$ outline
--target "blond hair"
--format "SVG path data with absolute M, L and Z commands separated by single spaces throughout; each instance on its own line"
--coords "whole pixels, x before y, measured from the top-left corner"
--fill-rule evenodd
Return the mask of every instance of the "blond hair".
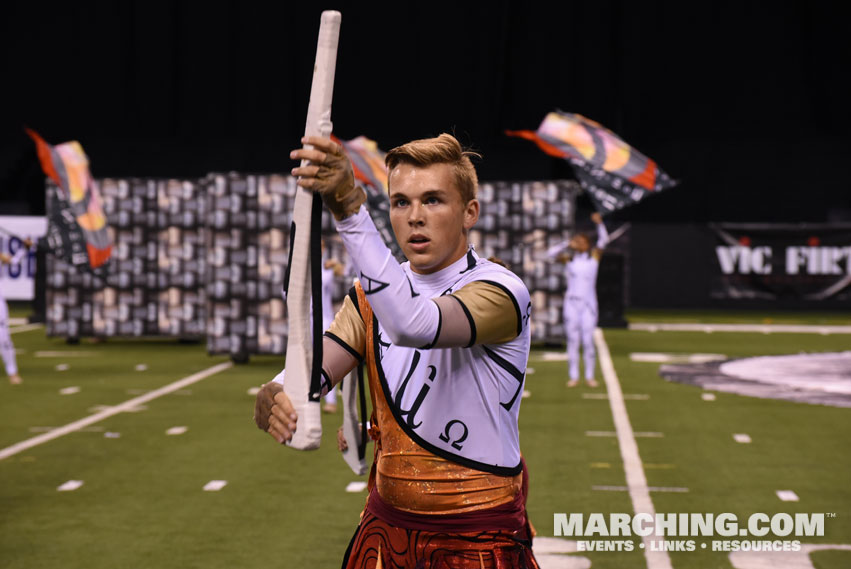
M 476 172 L 470 157 L 482 158 L 479 154 L 468 150 L 464 150 L 456 138 L 449 134 L 443 133 L 437 137 L 412 141 L 395 148 L 387 153 L 385 160 L 389 175 L 398 165 L 405 163 L 420 167 L 426 167 L 433 164 L 444 163 L 449 164 L 452 168 L 456 185 L 465 204 L 476 198 L 478 183 Z

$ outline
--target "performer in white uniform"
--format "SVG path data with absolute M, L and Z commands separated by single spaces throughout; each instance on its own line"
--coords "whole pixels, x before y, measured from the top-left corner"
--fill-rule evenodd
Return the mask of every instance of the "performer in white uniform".
M 581 342 L 584 359 L 585 378 L 589 386 L 596 387 L 597 383 L 594 377 L 596 361 L 596 353 L 593 341 L 593 332 L 597 325 L 598 307 L 596 292 L 596 283 L 600 257 L 608 241 L 608 234 L 599 212 L 590 217 L 597 227 L 597 243 L 592 249 L 590 237 L 582 233 L 577 233 L 567 242 L 551 248 L 548 252 L 549 257 L 565 263 L 565 275 L 567 283 L 563 307 L 563 320 L 567 344 L 567 352 L 569 364 L 569 376 L 568 387 L 575 387 L 579 381 L 579 348 Z M 567 248 L 568 253 L 561 253 Z
M 411 142 L 388 153 L 391 223 L 408 262 L 398 265 L 362 205 L 366 196 L 355 186 L 349 163 L 338 144 L 312 136 L 301 141 L 314 147 L 293 152 L 290 157 L 311 162 L 292 171 L 302 186 L 319 192 L 335 218 L 337 229 L 359 272 L 359 282 L 350 293 L 324 337 L 322 371 L 326 389 L 335 384 L 361 360 L 366 362 L 374 411 L 370 435 L 376 442 L 368 503 L 343 564 L 347 569 L 382 567 L 505 567 L 536 568 L 525 506 L 527 479 L 519 445 L 518 418 L 530 344 L 530 296 L 524 283 L 506 268 L 478 257 L 466 239 L 478 218 L 477 179 L 468 155 L 453 136 L 443 134 L 438 138 Z M 281 444 L 291 438 L 299 420 L 282 388 L 284 372 L 257 393 L 255 423 Z
M 15 348 L 9 332 L 9 320 L 8 307 L 5 299 L 0 290 L 0 351 L 10 383 L 14 385 L 22 383 L 22 380 L 19 374 L 16 359 Z M 28 253 L 33 243 L 28 239 L 23 241 L 23 246 L 18 249 L 13 257 L 4 253 L 0 253 L 0 264 L 9 265 L 20 263 Z

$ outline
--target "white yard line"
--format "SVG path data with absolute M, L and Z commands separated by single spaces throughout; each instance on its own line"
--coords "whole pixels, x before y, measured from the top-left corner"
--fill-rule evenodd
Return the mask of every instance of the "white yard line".
M 608 393 L 583 393 L 582 396 L 583 399 L 588 399 L 599 400 L 608 399 Z M 626 400 L 647 400 L 651 397 L 647 394 L 623 394 L 623 398 Z
M 143 404 L 155 399 L 186 387 L 232 367 L 233 362 L 224 362 L 211 367 L 186 377 L 160 388 L 149 392 L 79 420 L 57 428 L 38 436 L 20 442 L 0 450 L 0 461 L 18 453 L 76 431 L 120 413 L 131 411 Z
M 202 490 L 207 491 L 219 491 L 227 485 L 227 481 L 223 480 L 212 480 L 205 484 Z
M 685 493 L 689 492 L 689 488 L 679 487 L 648 487 L 648 491 L 659 492 L 666 492 Z M 626 486 L 608 485 L 593 485 L 591 490 L 602 491 L 627 491 L 630 489 Z
M 73 491 L 81 487 L 84 483 L 84 481 L 78 480 L 69 480 L 57 487 L 57 491 Z
M 98 351 L 87 350 L 57 351 L 42 350 L 34 352 L 34 357 L 41 358 L 68 357 L 86 357 L 98 355 Z
M 613 437 L 617 436 L 617 432 L 605 431 L 585 431 L 585 436 L 592 437 Z M 660 438 L 664 437 L 664 434 L 659 432 L 633 432 L 632 435 L 636 438 Z
M 722 354 L 695 353 L 691 354 L 687 353 L 678 354 L 672 353 L 654 353 L 638 352 L 636 353 L 630 353 L 630 360 L 635 362 L 656 363 L 707 363 L 715 361 L 722 361 L 728 359 L 726 355 Z
M 605 338 L 601 329 L 597 328 L 594 332 L 594 339 L 599 357 L 601 368 L 609 396 L 609 402 L 613 417 L 620 450 L 623 461 L 627 485 L 634 512 L 648 514 L 655 519 L 655 509 L 650 496 L 650 492 L 634 435 L 627 413 L 621 388 Z M 671 559 L 666 551 L 652 551 L 651 542 L 659 540 L 651 536 L 645 536 L 641 538 L 644 545 L 644 553 L 648 569 L 672 569 Z
M 18 326 L 14 326 L 10 327 L 9 332 L 11 334 L 15 334 L 20 332 L 24 332 L 42 328 L 45 326 L 43 324 L 35 323 L 33 324 L 26 324 Z
M 800 499 L 794 491 L 790 490 L 777 490 L 776 493 L 777 497 L 782 501 L 793 502 L 798 502 Z
M 712 333 L 717 332 L 738 332 L 773 333 L 813 333 L 826 335 L 833 334 L 851 334 L 851 326 L 843 325 L 797 325 L 775 324 L 711 324 L 689 323 L 630 323 L 628 329 L 633 330 L 654 332 L 659 331 L 686 331 Z

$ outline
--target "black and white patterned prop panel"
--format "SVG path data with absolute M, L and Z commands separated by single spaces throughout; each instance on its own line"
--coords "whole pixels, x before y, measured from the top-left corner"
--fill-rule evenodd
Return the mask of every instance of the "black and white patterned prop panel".
M 555 182 L 532 182 L 527 185 L 524 194 L 524 207 L 525 219 L 531 224 L 524 236 L 525 252 L 522 274 L 525 282 L 533 293 L 533 304 L 535 311 L 532 327 L 532 338 L 537 341 L 560 341 L 564 339 L 562 309 L 565 287 L 564 264 L 548 259 L 546 254 L 548 249 L 566 240 L 575 229 L 576 198 L 581 191 L 580 185 L 573 181 Z
M 52 255 L 47 255 L 47 264 L 46 295 L 47 315 L 46 332 L 48 336 L 62 336 L 72 338 L 77 338 L 87 335 L 92 335 L 92 301 L 93 291 L 91 285 L 91 276 L 84 282 L 83 276 L 76 271 L 73 266 Z
M 561 307 L 564 291 L 564 265 L 547 260 L 546 252 L 549 247 L 565 240 L 575 226 L 576 198 L 582 189 L 573 180 L 557 181 L 497 182 L 480 184 L 478 197 L 481 204 L 480 220 L 471 234 L 471 240 L 481 257 L 497 257 L 523 279 L 531 293 L 534 310 L 531 330 L 535 341 L 557 341 L 565 338 L 561 321 Z
M 206 291 L 204 285 L 207 278 L 206 233 L 205 221 L 207 208 L 206 188 L 201 184 L 184 180 L 162 180 L 157 185 L 157 215 L 159 220 L 157 241 L 157 334 L 187 338 L 200 338 L 206 334 Z
M 68 246 L 67 240 L 50 238 L 52 229 L 48 229 L 48 239 L 51 247 L 59 246 L 55 253 L 46 256 L 47 269 L 46 288 L 46 310 L 47 316 L 46 331 L 48 336 L 61 336 L 76 338 L 85 335 L 92 335 L 93 304 L 92 299 L 94 289 L 103 286 L 102 279 L 80 270 L 70 263 L 62 259 Z M 46 210 L 48 218 L 64 215 L 65 205 L 57 194 L 61 190 L 48 178 L 46 188 Z M 71 249 L 78 255 L 86 257 L 85 244 L 81 241 L 72 240 Z M 100 269 L 97 274 L 104 274 L 106 270 Z M 74 219 L 66 220 L 68 224 L 74 223 Z
M 257 316 L 257 353 L 274 354 L 285 354 L 288 329 L 283 291 L 289 250 L 289 230 L 292 219 L 292 209 L 296 188 L 295 179 L 289 176 L 272 175 L 258 177 L 258 204 L 260 224 L 260 230 L 258 234 L 258 296 L 256 312 Z
M 203 289 L 199 294 L 199 288 L 205 280 L 203 210 L 207 201 L 195 182 L 178 180 L 131 179 L 105 179 L 100 183 L 109 234 L 114 244 L 110 262 L 94 274 L 60 263 L 48 255 L 48 334 L 72 337 L 89 336 L 136 336 L 167 335 L 181 337 L 199 337 L 205 333 Z
M 102 187 L 105 211 L 114 245 L 103 288 L 96 291 L 94 297 L 95 305 L 93 329 L 96 336 L 141 336 L 157 334 L 157 308 L 155 291 L 158 285 L 157 248 L 157 232 L 159 220 L 157 214 L 157 181 L 148 179 L 131 179 L 127 180 L 104 180 Z
M 522 201 L 523 183 L 495 182 L 480 184 L 478 198 L 481 204 L 480 216 L 476 228 L 483 239 L 477 245 L 479 254 L 488 257 L 495 256 L 512 268 L 522 263 L 523 253 L 522 248 L 516 247 L 516 238 L 522 235 L 523 228 L 522 209 Z
M 258 263 L 258 177 L 231 173 L 210 175 L 205 182 L 207 202 L 206 225 L 207 229 L 206 246 L 208 271 L 206 284 L 207 304 L 207 345 L 209 353 L 228 353 L 241 356 L 256 352 L 257 337 Z
M 207 348 L 210 353 L 251 354 L 285 354 L 288 329 L 283 291 L 287 267 L 292 211 L 297 187 L 295 177 L 279 175 L 246 175 L 231 173 L 211 175 L 207 181 L 207 192 L 210 199 L 208 221 L 208 252 L 209 266 L 207 288 L 209 314 L 207 332 Z M 346 264 L 342 243 L 335 237 L 333 221 L 328 212 L 323 212 L 322 225 L 327 258 L 334 257 Z M 334 299 L 341 299 L 348 290 L 346 283 L 351 279 L 339 278 L 335 284 Z M 236 203 L 241 206 L 240 215 L 234 215 Z
M 297 181 L 288 175 L 212 174 L 198 181 L 133 179 L 101 181 L 104 206 L 114 247 L 112 258 L 100 277 L 76 269 L 48 255 L 48 334 L 73 337 L 162 335 L 189 338 L 206 336 L 209 353 L 249 354 L 253 353 L 284 354 L 288 327 L 282 294 L 289 250 L 289 230 Z M 481 256 L 499 258 L 528 283 L 535 309 L 532 332 L 535 340 L 562 339 L 561 306 L 564 288 L 563 265 L 545 260 L 547 248 L 565 239 L 575 220 L 575 199 L 579 189 L 573 181 L 550 182 L 498 182 L 481 184 L 482 215 L 470 238 Z M 324 258 L 340 260 L 348 274 L 336 278 L 332 297 L 337 307 L 351 285 L 355 272 L 335 231 L 330 213 L 323 212 Z

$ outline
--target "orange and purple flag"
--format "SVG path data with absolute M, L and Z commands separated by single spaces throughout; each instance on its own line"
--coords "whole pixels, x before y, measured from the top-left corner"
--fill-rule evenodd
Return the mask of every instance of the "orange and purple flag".
M 112 245 L 107 229 L 106 217 L 103 211 L 99 189 L 89 170 L 89 161 L 80 144 L 76 140 L 52 146 L 31 129 L 26 129 L 27 134 L 35 141 L 38 156 L 44 173 L 56 183 L 57 190 L 52 197 L 56 206 L 49 213 L 47 241 L 53 253 L 74 266 L 95 269 L 105 264 L 111 256 Z
M 386 194 L 388 186 L 388 176 L 384 160 L 387 153 L 379 149 L 376 142 L 363 136 L 359 136 L 351 140 L 344 141 L 334 137 L 334 140 L 342 145 L 352 164 L 355 177 L 365 184 Z
M 537 130 L 506 131 L 507 135 L 519 137 L 534 141 L 545 153 L 569 161 L 580 183 L 588 193 L 598 210 L 604 213 L 610 213 L 637 202 L 648 195 L 674 186 L 677 182 L 673 180 L 651 159 L 641 153 L 604 126 L 579 114 L 556 111 L 548 114 Z

